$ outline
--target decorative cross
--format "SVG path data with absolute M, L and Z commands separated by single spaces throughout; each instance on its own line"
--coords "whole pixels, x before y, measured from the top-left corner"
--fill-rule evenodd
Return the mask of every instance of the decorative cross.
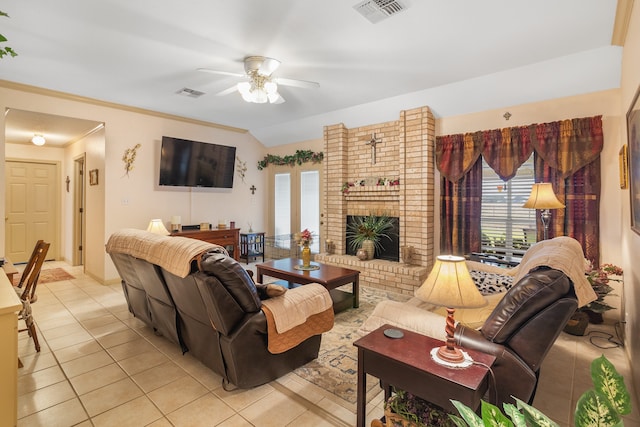
M 256 193 L 254 192 L 258 189 L 254 186 L 256 185 L 252 185 L 249 189 L 251 190 L 253 196 Z
M 378 139 L 376 139 L 375 134 L 374 132 L 372 135 L 372 139 L 368 142 L 366 144 L 371 146 L 372 150 L 371 157 L 372 165 L 376 165 L 376 145 L 382 143 L 382 140 Z

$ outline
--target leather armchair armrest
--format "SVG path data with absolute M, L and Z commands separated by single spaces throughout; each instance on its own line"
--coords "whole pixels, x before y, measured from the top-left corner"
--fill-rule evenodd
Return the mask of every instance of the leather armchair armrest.
M 481 331 L 469 328 L 459 323 L 454 334 L 457 345 L 463 348 L 472 349 L 493 355 L 497 358 L 491 368 L 495 382 L 490 384 L 487 398 L 490 403 L 495 404 L 500 408 L 504 402 L 514 404 L 513 396 L 530 403 L 533 399 L 537 381 L 537 375 L 529 368 L 527 364 L 501 344 L 497 344 L 486 339 Z

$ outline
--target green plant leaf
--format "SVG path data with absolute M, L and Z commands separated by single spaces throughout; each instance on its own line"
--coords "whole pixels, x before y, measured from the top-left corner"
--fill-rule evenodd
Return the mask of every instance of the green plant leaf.
M 514 425 L 500 410 L 498 407 L 482 400 L 481 405 L 481 409 L 482 419 L 485 425 L 500 427 L 513 427 Z
M 0 35 L 0 42 L 4 42 L 8 40 L 1 34 Z
M 534 427 L 538 426 L 543 427 L 559 427 L 559 425 L 553 421 L 540 411 L 537 409 L 527 404 L 521 400 L 515 397 L 513 397 L 516 401 L 518 409 L 522 410 L 527 425 Z
M 605 396 L 611 403 L 619 414 L 625 415 L 631 413 L 630 395 L 624 383 L 624 379 L 617 371 L 613 364 L 606 359 L 604 355 L 591 362 L 591 375 L 596 391 Z
M 451 400 L 452 403 L 456 408 L 468 426 L 473 427 L 483 427 L 484 425 L 483 421 L 472 409 L 460 402 L 455 400 Z
M 510 417 L 513 423 L 517 427 L 525 427 L 526 423 L 524 415 L 517 409 L 515 405 L 506 403 L 504 403 L 503 406 L 505 414 Z
M 612 403 L 608 400 L 606 396 L 594 390 L 588 390 L 580 397 L 576 405 L 574 423 L 576 427 L 585 427 L 592 426 L 605 427 L 622 426 L 623 422 Z
M 462 418 L 456 415 L 450 414 L 449 413 L 449 417 L 454 423 L 457 427 L 467 427 L 468 425 Z

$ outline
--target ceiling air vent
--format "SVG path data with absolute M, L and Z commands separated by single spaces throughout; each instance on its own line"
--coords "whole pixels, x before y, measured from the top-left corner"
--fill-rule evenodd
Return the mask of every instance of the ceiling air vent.
M 377 23 L 394 15 L 406 9 L 406 6 L 398 0 L 365 0 L 353 6 L 354 9 L 372 23 Z
M 206 93 L 199 91 L 192 89 L 184 87 L 176 92 L 177 94 L 187 96 L 194 98 L 198 98 Z

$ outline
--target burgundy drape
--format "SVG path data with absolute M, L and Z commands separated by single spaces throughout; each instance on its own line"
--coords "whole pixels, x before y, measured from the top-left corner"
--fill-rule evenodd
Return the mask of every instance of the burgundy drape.
M 600 167 L 599 156 L 603 146 L 602 116 L 595 116 L 526 126 L 491 130 L 464 134 L 436 137 L 436 165 L 442 176 L 441 216 L 443 227 L 441 241 L 441 250 L 460 254 L 478 250 L 480 246 L 481 170 L 471 175 L 471 170 L 481 163 L 480 155 L 504 181 L 511 179 L 522 164 L 535 152 L 536 182 L 551 182 L 558 197 L 567 207 L 563 210 L 552 210 L 549 237 L 567 235 L 575 238 L 582 243 L 585 256 L 597 265 L 599 261 L 598 241 L 599 230 Z M 477 217 L 477 221 L 467 217 L 471 211 Z M 542 224 L 538 228 L 538 239 L 542 238 Z M 469 236 L 470 242 L 464 244 L 462 236 Z M 446 215 L 453 215 L 459 219 L 448 220 Z M 468 204 L 477 203 L 477 207 Z
M 482 161 L 478 158 L 461 179 L 455 182 L 443 178 L 441 182 L 441 240 L 440 245 L 442 253 L 460 255 L 481 251 L 481 232 L 480 228 L 482 193 Z

